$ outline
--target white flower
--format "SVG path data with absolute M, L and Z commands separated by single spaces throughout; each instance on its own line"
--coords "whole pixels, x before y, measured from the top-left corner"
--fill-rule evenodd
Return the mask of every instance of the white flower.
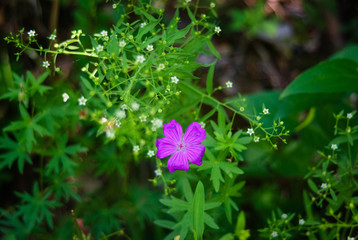
M 278 236 L 278 233 L 275 231 L 271 233 L 271 237 L 275 238 L 276 237 Z
M 136 102 L 132 102 L 134 103 L 131 103 L 131 108 L 134 112 L 135 111 L 139 110 L 140 106 L 140 104 Z
M 86 97 L 85 99 L 84 96 L 82 96 L 82 97 L 78 99 L 78 104 L 81 105 L 85 106 L 87 101 Z
M 142 115 L 140 116 L 139 117 L 140 121 L 142 122 L 146 122 L 147 116 L 146 115 Z
M 163 125 L 163 121 L 160 119 L 156 118 L 152 120 L 151 119 L 152 127 L 152 131 L 156 131 L 156 129 L 161 128 Z
M 103 124 L 107 122 L 108 121 L 107 118 L 103 117 L 101 119 L 101 123 Z
M 145 48 L 149 51 L 153 51 L 154 49 L 153 45 L 150 44 Z
M 217 25 L 214 29 L 214 32 L 218 34 L 221 32 L 221 28 L 218 26 Z
M 227 81 L 226 84 L 227 89 L 228 88 L 232 88 L 233 84 L 231 81 Z
M 159 71 L 165 68 L 165 66 L 162 62 L 161 65 L 160 63 L 157 69 L 159 70 Z
M 269 113 L 269 109 L 265 108 L 263 110 L 264 115 L 270 114 Z
M 259 142 L 260 137 L 256 136 L 254 138 L 254 142 Z M 251 134 L 250 133 L 250 135 L 251 135 Z
M 299 219 L 299 225 L 304 225 L 305 224 L 305 220 L 303 219 Z
M 282 220 L 283 219 L 285 219 L 289 216 L 288 215 L 284 213 L 284 214 L 281 215 Z
M 115 9 L 117 8 L 117 4 L 113 4 L 112 6 L 114 10 Z
M 107 129 L 105 133 L 106 133 L 106 137 L 110 139 L 116 138 L 115 137 L 115 131 L 112 129 Z
M 119 42 L 119 46 L 122 48 L 126 46 L 127 43 L 123 40 Z
M 96 48 L 97 52 L 100 52 L 104 50 L 102 49 L 104 49 L 102 45 L 98 45 Z
M 339 149 L 338 148 L 337 144 L 332 144 L 331 147 L 332 151 L 333 150 Z
M 254 135 L 254 131 L 253 128 L 248 128 L 247 133 L 251 136 L 253 133 Z
M 171 82 L 175 84 L 177 84 L 179 80 L 176 76 L 172 76 L 171 78 Z
M 348 235 L 347 240 L 355 240 L 355 237 L 349 237 Z
M 108 32 L 104 30 L 102 30 L 100 34 L 103 36 L 101 37 L 107 37 L 108 36 Z
M 166 93 L 170 92 L 170 88 L 168 86 L 166 90 L 165 89 L 165 93 Z
M 190 3 L 192 1 L 190 0 L 185 0 L 186 3 Z
M 49 39 L 51 40 L 55 40 L 56 36 L 57 35 L 53 34 L 51 35 L 50 35 Z
M 155 154 L 153 150 L 149 150 L 147 154 L 149 157 L 153 157 Z
M 261 116 L 258 116 L 256 118 L 258 122 L 261 118 Z
M 347 118 L 350 119 L 354 116 L 353 115 L 352 113 L 347 113 Z
M 157 176 L 161 176 L 162 174 L 162 170 L 160 169 L 159 169 L 155 170 L 156 177 Z
M 146 26 L 147 24 L 148 23 L 144 22 L 140 24 L 141 29 L 142 28 Z
M 202 122 L 200 122 L 201 128 L 205 128 L 205 126 L 206 124 Z
M 121 107 L 121 109 L 126 110 L 128 108 L 126 104 L 123 104 Z
M 42 67 L 43 65 L 44 68 L 48 68 L 50 65 L 51 64 L 47 61 L 43 61 Z
M 210 8 L 213 8 L 217 5 L 213 2 L 210 3 Z
M 136 62 L 141 63 L 143 63 L 145 61 L 145 57 L 143 55 L 139 55 L 138 57 L 137 55 Z
M 115 126 L 119 128 L 121 125 L 122 124 L 118 118 L 115 122 Z
M 322 189 L 327 189 L 328 185 L 327 187 L 327 183 L 322 183 L 321 186 Z
M 126 118 L 126 112 L 123 110 L 117 110 L 115 113 L 116 118 L 120 120 Z
M 69 100 L 69 95 L 67 93 L 63 93 L 62 95 L 63 99 L 63 102 L 67 102 L 68 98 Z
M 239 111 L 240 110 L 242 112 L 246 109 L 244 107 L 240 107 Z
M 133 147 L 133 152 L 138 152 L 140 149 L 141 148 L 137 145 Z
M 35 30 L 30 30 L 28 33 L 29 37 L 34 37 L 36 34 Z

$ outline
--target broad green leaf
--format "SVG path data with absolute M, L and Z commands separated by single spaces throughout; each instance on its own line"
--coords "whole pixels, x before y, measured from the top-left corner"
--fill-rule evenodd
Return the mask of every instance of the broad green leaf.
M 291 95 L 307 93 L 331 93 L 354 92 L 358 92 L 358 83 L 357 85 L 358 77 L 358 63 L 351 60 L 345 59 L 334 59 L 325 61 L 311 68 L 304 72 L 295 79 L 283 92 L 280 97 L 281 98 L 287 97 Z
M 330 57 L 330 60 L 335 59 L 348 59 L 356 62 L 357 64 L 358 62 L 358 45 L 351 45 L 346 47 L 342 50 Z
M 199 181 L 196 187 L 195 194 L 194 192 L 193 207 L 193 225 L 194 235 L 196 234 L 197 238 L 201 240 L 204 232 L 204 216 L 205 196 L 204 187 L 201 181 Z

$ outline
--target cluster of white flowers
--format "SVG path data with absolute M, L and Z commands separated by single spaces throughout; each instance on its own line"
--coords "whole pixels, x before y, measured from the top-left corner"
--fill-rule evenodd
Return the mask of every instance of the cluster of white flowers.
M 126 112 L 124 110 L 120 109 L 119 109 L 115 112 L 115 117 L 120 120 L 123 119 L 127 118 L 126 117 Z
M 159 128 L 161 128 L 163 125 L 163 120 L 157 118 L 153 118 L 155 119 L 151 120 L 152 126 L 151 130 L 154 132 L 155 131 Z
M 140 107 L 140 104 L 136 102 L 132 102 L 131 105 L 131 109 L 134 111 L 138 111 Z
M 140 27 L 143 28 L 148 24 L 145 22 L 144 22 L 140 24 Z

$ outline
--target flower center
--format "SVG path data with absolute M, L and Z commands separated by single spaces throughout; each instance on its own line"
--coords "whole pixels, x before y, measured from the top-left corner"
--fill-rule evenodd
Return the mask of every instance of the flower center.
M 181 151 L 185 150 L 186 146 L 187 145 L 184 145 L 181 141 L 180 143 L 175 146 L 177 146 L 177 150 L 180 151 Z

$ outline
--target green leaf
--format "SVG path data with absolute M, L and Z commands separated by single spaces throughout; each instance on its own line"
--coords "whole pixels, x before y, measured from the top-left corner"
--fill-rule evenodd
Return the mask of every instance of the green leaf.
M 5 136 L 0 138 L 0 149 L 6 149 L 6 152 L 0 155 L 0 159 L 3 159 L 0 163 L 0 169 L 2 169 L 7 166 L 9 169 L 13 165 L 16 160 L 18 164 L 18 169 L 21 174 L 23 173 L 24 166 L 25 162 L 32 164 L 31 158 L 29 156 L 26 151 L 26 149 L 18 140 L 14 141 L 11 139 L 6 135 Z
M 207 43 L 209 49 L 214 56 L 220 59 L 221 59 L 220 53 L 218 52 L 210 40 L 208 40 Z
M 195 194 L 194 192 L 193 207 L 193 224 L 194 236 L 196 235 L 201 240 L 204 232 L 204 214 L 205 196 L 204 187 L 201 181 L 199 181 L 196 187 Z
M 218 163 L 214 165 L 212 169 L 210 179 L 213 183 L 214 188 L 216 192 L 218 192 L 220 188 L 220 182 L 224 182 L 224 179 L 222 175 L 220 170 L 219 163 Z
M 331 61 L 333 59 L 348 59 L 356 62 L 357 64 L 358 62 L 358 45 L 351 45 L 346 47 L 342 50 L 330 57 Z
M 353 92 L 351 91 L 358 92 L 358 73 L 357 71 L 358 67 L 358 63 L 347 59 L 334 59 L 325 61 L 311 68 L 304 72 L 295 79 L 283 92 L 279 98 L 284 98 L 291 95 L 306 93 L 332 93 Z

